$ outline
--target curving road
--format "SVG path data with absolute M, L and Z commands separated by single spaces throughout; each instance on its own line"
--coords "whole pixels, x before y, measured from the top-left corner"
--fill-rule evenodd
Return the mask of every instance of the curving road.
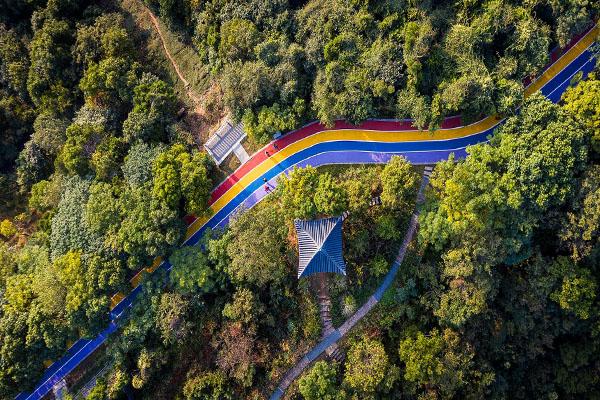
M 431 164 L 446 158 L 452 153 L 459 157 L 465 157 L 467 146 L 487 141 L 488 137 L 503 120 L 496 116 L 491 116 L 470 125 L 462 126 L 459 117 L 446 118 L 440 129 L 432 134 L 416 130 L 409 120 L 369 120 L 359 126 L 352 126 L 339 120 L 331 130 L 316 122 L 289 133 L 255 153 L 251 159 L 232 174 L 213 191 L 210 201 L 211 217 L 197 219 L 189 225 L 184 245 L 196 245 L 206 229 L 225 226 L 233 212 L 240 207 L 251 208 L 268 194 L 264 189 L 263 177 L 272 187 L 277 185 L 277 177 L 296 166 L 317 166 L 331 164 L 385 163 L 394 155 L 402 155 L 415 164 Z M 110 315 L 112 321 L 106 329 L 93 339 L 80 339 L 69 349 L 63 357 L 48 368 L 32 393 L 21 393 L 16 400 L 37 400 L 48 394 L 54 385 L 62 380 L 106 341 L 109 336 L 118 329 L 119 322 L 133 304 L 141 289 L 142 276 L 159 268 L 170 270 L 171 264 L 158 258 L 149 268 L 141 271 L 131 281 L 133 289 L 129 294 L 115 294 Z M 551 101 L 558 102 L 574 75 L 580 72 L 586 74 L 594 68 L 595 60 L 590 49 L 598 35 L 598 24 L 576 39 L 560 57 L 553 53 L 553 63 L 534 81 L 527 86 L 524 95 L 529 96 L 538 90 Z

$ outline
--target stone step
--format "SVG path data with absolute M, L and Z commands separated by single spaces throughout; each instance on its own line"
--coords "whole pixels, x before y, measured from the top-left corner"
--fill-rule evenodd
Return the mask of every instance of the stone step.
M 336 347 L 333 351 L 329 356 L 330 359 L 339 362 L 343 362 L 345 358 L 345 355 L 340 351 L 339 347 L 336 346 Z

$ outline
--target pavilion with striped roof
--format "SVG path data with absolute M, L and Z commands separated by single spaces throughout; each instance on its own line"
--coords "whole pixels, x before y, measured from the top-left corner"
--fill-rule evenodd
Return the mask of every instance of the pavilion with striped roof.
M 343 259 L 342 240 L 342 217 L 333 217 L 314 220 L 295 220 L 294 222 L 298 238 L 299 256 L 298 278 L 316 273 L 331 272 L 346 275 L 346 266 Z

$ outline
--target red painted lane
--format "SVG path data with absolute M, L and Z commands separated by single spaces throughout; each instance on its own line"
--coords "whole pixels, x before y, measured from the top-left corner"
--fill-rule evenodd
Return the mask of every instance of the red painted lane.
M 572 37 L 569 43 L 563 48 L 557 45 L 550 53 L 549 58 L 548 64 L 544 67 L 542 71 L 545 71 L 546 68 L 553 64 L 566 52 L 570 49 L 594 27 L 597 21 L 593 21 L 595 22 L 590 27 L 579 34 Z M 527 87 L 535 80 L 536 76 L 529 76 L 525 78 L 524 77 L 523 82 L 524 86 Z
M 209 206 L 217 200 L 245 175 L 258 165 L 268 158 L 265 151 L 272 155 L 289 145 L 308 136 L 329 129 L 318 122 L 312 122 L 305 126 L 294 131 L 287 133 L 279 139 L 273 141 L 253 155 L 249 160 L 230 175 L 213 190 L 209 199 Z M 355 126 L 343 121 L 336 121 L 333 129 L 369 129 L 385 131 L 394 131 L 415 129 L 410 121 L 374 120 L 368 120 L 357 126 Z M 551 52 L 549 65 L 553 64 L 556 60 L 582 38 L 590 30 L 588 29 L 572 38 L 568 45 L 563 48 L 557 47 Z M 448 129 L 460 127 L 462 123 L 460 115 L 445 118 L 441 125 L 441 129 Z M 192 214 L 185 217 L 185 222 L 189 225 L 196 219 Z M 526 77 L 523 81 L 526 87 L 532 82 L 534 77 Z
M 328 128 L 318 122 L 313 122 L 297 130 L 291 132 L 272 142 L 253 155 L 249 161 L 244 164 L 217 186 L 211 194 L 209 204 L 213 203 L 232 187 L 235 183 L 263 161 L 267 159 L 267 151 L 271 156 L 289 145 L 313 134 L 330 129 L 366 129 L 384 131 L 394 131 L 411 130 L 415 129 L 411 121 L 373 120 L 368 120 L 357 126 L 351 124 L 343 121 L 336 121 L 333 128 Z M 461 120 L 460 116 L 453 116 L 445 119 L 442 124 L 442 128 L 447 129 L 461 126 Z

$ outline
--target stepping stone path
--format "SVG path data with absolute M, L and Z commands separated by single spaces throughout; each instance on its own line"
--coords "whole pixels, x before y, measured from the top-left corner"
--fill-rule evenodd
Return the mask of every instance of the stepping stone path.
M 323 332 L 322 336 L 323 338 L 327 336 L 333 332 L 334 328 L 332 323 L 331 314 L 331 300 L 329 296 L 325 294 L 319 294 L 319 303 L 320 315 L 323 328 Z

